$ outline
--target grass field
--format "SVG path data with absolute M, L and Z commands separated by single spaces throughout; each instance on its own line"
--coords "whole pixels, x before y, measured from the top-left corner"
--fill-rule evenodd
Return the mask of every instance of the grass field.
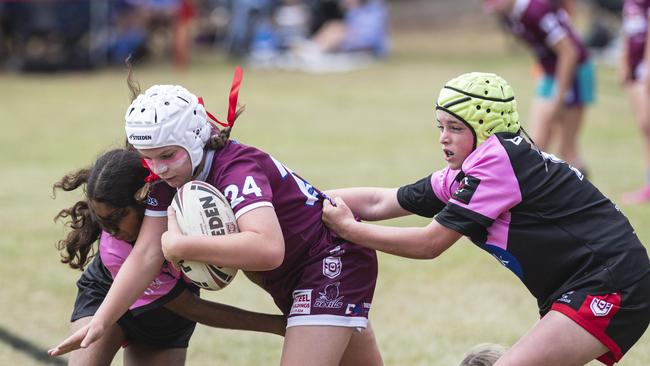
M 309 75 L 292 72 L 264 72 L 246 69 L 240 99 L 248 105 L 233 133 L 234 138 L 264 149 L 322 189 L 362 185 L 395 186 L 409 183 L 445 166 L 433 122 L 433 108 L 437 92 L 446 80 L 466 71 L 496 71 L 512 83 L 518 97 L 522 117 L 527 115 L 533 88 L 529 56 L 495 34 L 476 41 L 472 34 L 433 31 L 396 36 L 393 57 L 380 65 L 353 73 L 332 75 Z M 51 220 L 58 210 L 79 198 L 75 194 L 61 194 L 53 201 L 50 185 L 66 172 L 87 165 L 101 152 L 121 145 L 123 138 L 123 114 L 129 100 L 122 69 L 87 74 L 35 75 L 0 74 L 0 169 L 2 176 L 0 183 L 0 256 L 4 262 L 1 267 L 0 327 L 45 349 L 66 336 L 79 273 L 59 263 L 54 244 L 65 231 Z M 371 316 L 386 365 L 456 365 L 471 346 L 485 341 L 511 345 L 537 320 L 536 303 L 521 283 L 491 257 L 464 240 L 434 261 L 416 261 L 381 255 L 379 278 Z M 616 82 L 613 68 L 598 67 L 598 103 L 589 113 L 581 142 L 596 185 L 610 198 L 641 184 L 643 166 L 638 135 L 625 95 Z M 188 365 L 277 365 L 282 343 L 281 337 L 197 327 L 188 352 Z M 162 64 L 146 65 L 136 72 L 143 87 L 155 83 L 180 83 L 204 97 L 211 113 L 224 117 L 233 65 L 214 55 L 197 55 L 190 70 L 181 74 Z M 203 292 L 206 298 L 259 311 L 277 312 L 269 297 L 240 275 L 231 286 L 220 292 Z M 644 244 L 650 243 L 650 206 L 622 206 Z M 620 364 L 630 366 L 650 366 L 650 334 L 646 334 Z M 0 342 L 0 364 L 39 365 L 32 357 Z M 400 225 L 425 225 L 428 220 L 411 218 L 391 222 Z

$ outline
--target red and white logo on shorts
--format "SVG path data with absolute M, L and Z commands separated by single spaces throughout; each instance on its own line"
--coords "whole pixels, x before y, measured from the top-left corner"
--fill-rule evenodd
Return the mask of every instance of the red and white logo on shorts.
M 593 314 L 598 317 L 602 317 L 607 316 L 613 307 L 613 304 L 604 300 L 597 298 L 593 298 L 590 305 L 590 308 Z
M 303 289 L 301 290 L 295 290 L 293 293 L 293 303 L 289 315 L 307 315 L 311 313 L 311 297 L 312 289 Z

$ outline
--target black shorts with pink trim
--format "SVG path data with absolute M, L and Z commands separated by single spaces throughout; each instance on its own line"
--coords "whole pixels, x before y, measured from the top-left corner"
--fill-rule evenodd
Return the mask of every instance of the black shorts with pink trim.
M 551 309 L 559 312 L 569 317 L 590 333 L 610 350 L 597 359 L 607 365 L 612 365 L 620 360 L 627 351 L 639 340 L 646 330 L 650 322 L 650 274 L 647 274 L 634 284 L 614 292 L 603 292 L 602 284 L 588 286 L 564 293 L 552 304 Z

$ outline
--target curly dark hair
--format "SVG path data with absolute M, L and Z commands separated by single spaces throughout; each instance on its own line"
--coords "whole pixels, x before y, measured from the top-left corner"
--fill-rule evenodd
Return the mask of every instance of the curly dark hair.
M 126 212 L 127 208 L 132 207 L 143 213 L 149 188 L 149 183 L 145 183 L 145 178 L 149 175 L 149 171 L 142 166 L 141 158 L 137 152 L 124 149 L 115 149 L 102 154 L 91 167 L 78 170 L 67 174 L 53 185 L 53 194 L 59 189 L 65 191 L 72 191 L 82 186 L 85 191 L 85 198 L 77 202 L 69 208 L 63 209 L 55 216 L 54 220 L 68 219 L 63 223 L 71 229 L 66 238 L 58 241 L 56 246 L 61 252 L 61 262 L 66 263 L 72 268 L 82 270 L 89 260 L 96 255 L 92 247 L 93 243 L 97 241 L 103 229 L 109 232 L 114 228 Z M 95 202 L 101 202 L 117 209 L 115 214 L 109 219 L 100 221 L 89 206 L 91 200 Z

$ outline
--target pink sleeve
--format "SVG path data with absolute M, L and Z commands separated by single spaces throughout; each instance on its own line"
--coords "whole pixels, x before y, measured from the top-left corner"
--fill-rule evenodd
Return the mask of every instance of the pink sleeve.
M 515 174 L 507 153 L 497 138 L 491 138 L 480 147 L 480 151 L 476 151 L 467 158 L 463 164 L 464 177 L 459 183 L 450 200 L 454 204 L 487 217 L 493 220 L 520 202 L 522 198 L 518 180 Z
M 451 197 L 451 193 L 455 190 L 458 183 L 454 181 L 455 177 L 460 173 L 460 170 L 453 170 L 447 167 L 447 168 L 434 172 L 431 177 L 431 182 L 432 188 L 437 198 L 445 204 L 449 201 Z

